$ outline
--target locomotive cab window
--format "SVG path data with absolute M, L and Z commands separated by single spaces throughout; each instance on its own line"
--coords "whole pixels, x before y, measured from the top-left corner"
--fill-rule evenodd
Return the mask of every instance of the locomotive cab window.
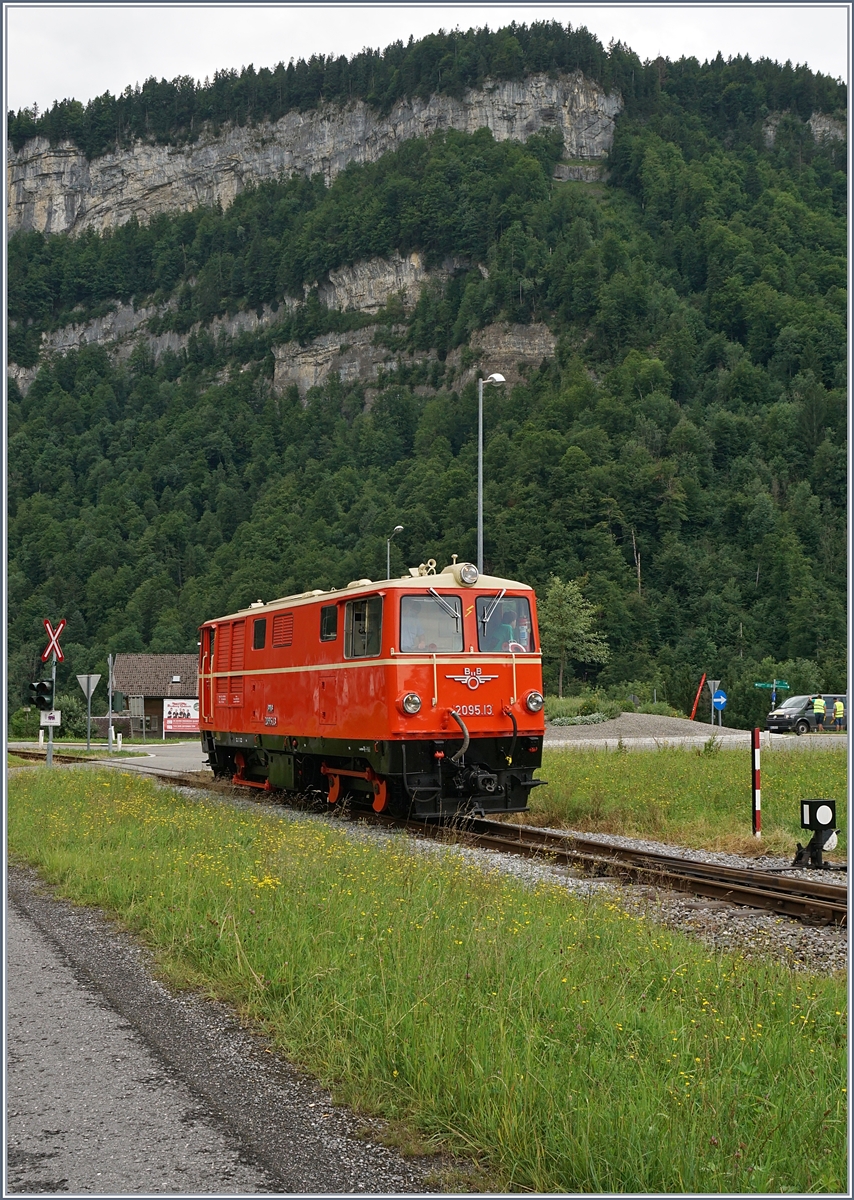
M 253 649 L 257 650 L 264 649 L 266 641 L 266 632 L 267 622 L 266 618 L 255 619 L 253 626 Z
M 325 641 L 331 641 L 336 640 L 338 631 L 338 605 L 321 606 L 320 615 L 320 640 Z
M 492 596 L 478 596 L 476 603 L 476 611 L 478 634 L 478 645 L 481 652 L 500 652 L 527 653 L 535 650 L 528 598 L 519 596 L 507 597 L 500 594 Z
M 381 645 L 382 600 L 378 595 L 348 602 L 345 609 L 345 637 L 344 654 L 345 658 L 367 657 L 379 654 Z
M 400 627 L 400 652 L 460 652 L 464 649 L 461 600 L 459 596 L 440 594 L 431 590 L 429 594 L 424 596 L 409 595 L 401 598 Z

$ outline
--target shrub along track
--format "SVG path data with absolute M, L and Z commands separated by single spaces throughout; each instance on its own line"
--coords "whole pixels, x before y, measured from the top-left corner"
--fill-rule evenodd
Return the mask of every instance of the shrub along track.
M 600 875 L 605 874 L 664 889 L 675 890 L 790 917 L 812 925 L 847 925 L 847 886 L 804 876 L 782 877 L 778 869 L 748 869 L 705 862 L 649 850 L 614 845 L 598 839 L 475 818 L 466 819 L 455 824 L 425 824 L 366 811 L 357 813 L 360 820 L 389 828 L 403 829 L 414 835 L 495 851 L 538 858 Z M 215 784 L 205 772 L 187 774 L 159 769 L 144 772 L 165 782 L 231 795 L 240 794 L 231 785 Z M 253 792 L 251 800 L 256 803 L 288 804 L 287 793 L 273 792 L 262 796 Z

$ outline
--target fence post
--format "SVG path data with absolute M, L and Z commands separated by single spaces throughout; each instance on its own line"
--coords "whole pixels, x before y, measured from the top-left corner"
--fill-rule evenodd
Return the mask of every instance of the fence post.
M 752 733 L 752 794 L 753 798 L 752 809 L 752 824 L 754 837 L 761 838 L 761 795 L 760 772 L 760 744 L 761 732 L 759 728 L 755 728 Z

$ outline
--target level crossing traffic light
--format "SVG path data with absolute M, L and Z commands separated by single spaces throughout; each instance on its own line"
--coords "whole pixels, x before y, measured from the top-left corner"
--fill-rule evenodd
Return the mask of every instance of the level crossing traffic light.
M 42 680 L 29 683 L 29 698 L 31 703 L 40 711 L 51 711 L 54 706 L 54 686 L 52 680 Z

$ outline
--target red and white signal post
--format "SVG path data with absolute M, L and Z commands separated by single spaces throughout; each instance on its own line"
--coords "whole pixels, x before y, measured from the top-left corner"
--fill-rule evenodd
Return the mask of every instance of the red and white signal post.
M 55 705 L 56 693 L 56 662 L 65 660 L 59 643 L 59 639 L 66 625 L 66 619 L 62 618 L 54 630 L 49 619 L 44 619 L 44 624 L 48 637 L 48 644 L 41 656 L 42 661 L 46 662 L 50 657 L 52 665 L 52 699 Z M 51 721 L 48 725 L 47 765 L 52 767 L 53 753 L 53 733 L 54 725 Z
M 760 740 L 761 734 L 759 728 L 755 728 L 752 733 L 752 816 L 753 832 L 755 837 L 761 838 L 761 792 L 760 769 Z

